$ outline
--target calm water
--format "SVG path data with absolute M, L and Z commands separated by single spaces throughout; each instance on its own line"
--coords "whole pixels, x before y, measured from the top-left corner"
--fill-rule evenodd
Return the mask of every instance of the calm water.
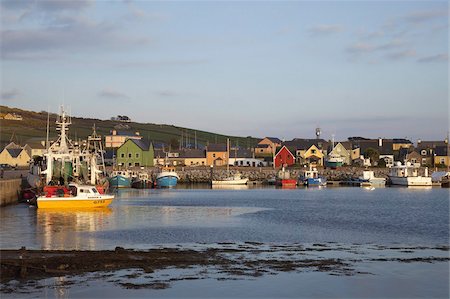
M 146 248 L 158 244 L 237 242 L 253 241 L 267 243 L 292 243 L 335 242 L 339 243 L 433 245 L 449 243 L 449 189 L 429 189 L 389 188 L 374 189 L 350 188 L 297 189 L 289 190 L 268 188 L 233 190 L 221 189 L 180 189 L 170 190 L 120 190 L 110 208 L 98 211 L 46 211 L 23 205 L 1 208 L 0 231 L 1 248 L 18 248 L 22 246 L 38 249 L 109 249 L 119 246 L 134 248 Z

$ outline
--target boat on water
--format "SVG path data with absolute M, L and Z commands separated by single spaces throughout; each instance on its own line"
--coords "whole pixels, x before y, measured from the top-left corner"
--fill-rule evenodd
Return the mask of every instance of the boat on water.
M 301 174 L 299 178 L 299 183 L 304 185 L 307 186 L 326 186 L 327 182 L 326 178 L 320 176 L 317 169 L 310 166 L 309 170 L 304 170 Z
M 296 187 L 297 185 L 297 180 L 291 178 L 290 173 L 288 170 L 287 172 L 283 166 L 282 169 L 279 171 L 278 171 L 275 183 L 275 185 L 285 187 Z
M 104 208 L 111 204 L 112 200 L 114 199 L 114 195 L 101 194 L 95 186 L 87 185 L 69 184 L 68 187 L 62 186 L 45 186 L 43 194 L 37 197 L 37 207 L 41 209 L 80 208 Z
M 390 185 L 414 186 L 432 186 L 432 179 L 428 175 L 428 168 L 425 168 L 425 176 L 418 176 L 418 167 L 414 166 L 409 162 L 402 164 L 401 162 L 397 162 L 391 168 L 388 176 Z
M 241 174 L 239 173 L 237 173 L 232 176 L 219 180 L 212 180 L 212 185 L 245 185 L 248 183 L 249 179 L 247 178 L 242 178 Z
M 117 188 L 129 188 L 131 187 L 132 175 L 131 171 L 125 170 L 116 170 L 111 172 L 109 179 L 109 183 L 110 187 Z
M 171 167 L 165 166 L 167 167 L 163 167 L 159 173 L 158 172 L 156 176 L 155 183 L 156 187 L 161 188 L 171 188 L 176 186 L 179 179 L 180 179 L 178 175 L 175 170 L 175 167 Z
M 326 167 L 328 167 L 332 169 L 335 169 L 342 166 L 344 162 L 343 158 L 339 155 L 332 153 L 328 156 L 328 157 L 325 163 Z
M 364 170 L 362 176 L 357 179 L 361 182 L 361 186 L 366 186 L 370 187 L 375 186 L 381 187 L 379 186 L 385 186 L 386 182 L 386 178 L 376 177 L 375 178 L 374 171 L 368 170 Z
M 152 188 L 153 183 L 148 173 L 146 172 L 138 172 L 136 176 L 132 177 L 131 183 L 131 187 L 134 188 L 139 189 L 143 189 Z

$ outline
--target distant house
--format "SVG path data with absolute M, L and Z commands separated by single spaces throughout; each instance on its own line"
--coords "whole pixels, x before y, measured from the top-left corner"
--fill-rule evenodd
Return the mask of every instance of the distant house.
M 21 115 L 20 114 L 12 113 L 6 113 L 8 114 L 4 115 L 3 119 L 8 120 L 13 120 L 22 121 L 23 119 Z
M 31 159 L 31 158 L 26 149 L 23 148 L 7 147 L 12 144 L 9 144 L 8 146 L 3 149 L 0 153 L 0 164 L 8 164 L 12 166 L 19 167 L 23 167 L 28 166 Z
M 306 139 L 297 138 L 283 143 L 291 152 L 295 154 L 296 162 L 301 165 L 312 165 L 319 166 L 323 165 L 324 157 L 327 153 L 328 142 L 322 139 Z
M 444 146 L 437 146 L 435 149 L 434 158 L 434 162 L 435 166 L 441 167 L 448 166 L 450 165 L 450 156 L 449 158 L 450 148 L 448 144 Z
M 265 137 L 259 141 L 254 150 L 256 156 L 262 156 L 273 155 L 275 152 L 277 148 L 281 146 L 282 142 L 279 138 L 273 137 Z
M 117 150 L 117 165 L 127 167 L 150 167 L 154 166 L 154 152 L 152 144 L 148 140 L 140 139 L 127 139 Z
M 135 132 L 135 133 L 127 131 L 122 131 L 112 130 L 110 135 L 106 135 L 105 138 L 105 147 L 108 148 L 117 148 L 124 144 L 127 139 L 133 139 L 137 140 L 142 139 L 142 136 L 140 136 L 139 132 Z
M 339 142 L 333 147 L 335 148 L 330 148 L 328 155 L 338 156 L 342 158 L 345 165 L 351 165 L 351 145 L 348 143 L 343 143 Z M 343 145 L 345 144 L 349 147 L 348 149 Z
M 248 167 L 260 167 L 267 166 L 267 162 L 261 159 L 258 159 L 254 157 L 254 153 L 250 150 L 244 149 L 233 149 L 230 151 L 229 164 L 230 165 Z
M 227 149 L 227 145 L 225 144 L 209 144 L 206 149 L 206 161 L 208 166 L 222 166 L 227 165 L 228 161 Z
M 370 139 L 358 137 L 348 138 L 352 145 L 351 153 L 352 163 L 361 165 L 362 160 L 366 166 L 374 166 L 378 165 L 378 160 L 383 159 L 384 160 L 386 167 L 391 167 L 394 161 L 393 140 L 391 139 L 384 139 L 380 138 L 376 139 Z M 364 159 L 364 155 L 370 150 L 368 149 L 372 149 L 378 152 L 380 158 L 376 161 L 370 161 L 369 163 Z
M 413 144 L 410 140 L 406 139 L 396 138 L 397 139 L 392 139 L 392 143 L 393 145 L 392 150 L 395 151 L 401 150 L 399 149 L 401 148 L 410 148 Z
M 188 149 L 181 152 L 180 153 L 180 157 L 184 159 L 184 165 L 189 166 L 203 166 L 207 164 L 206 154 L 205 150 L 195 149 Z
M 274 158 L 275 167 L 277 167 L 290 166 L 295 164 L 295 156 L 284 144 L 277 152 Z

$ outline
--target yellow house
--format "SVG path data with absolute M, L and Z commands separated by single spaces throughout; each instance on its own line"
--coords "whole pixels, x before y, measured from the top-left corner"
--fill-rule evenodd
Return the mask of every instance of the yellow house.
M 306 150 L 297 150 L 297 157 L 300 157 L 301 161 L 301 163 L 305 163 L 317 166 L 323 166 L 324 159 L 324 155 L 322 151 L 316 145 L 312 145 Z
M 206 164 L 209 166 L 213 165 L 214 166 L 223 166 L 227 165 L 228 161 L 227 145 L 223 144 L 211 144 L 207 146 L 206 155 Z
M 105 138 L 105 147 L 108 148 L 118 148 L 124 144 L 127 139 L 142 139 L 142 136 L 139 135 L 139 132 L 132 133 L 128 132 L 123 132 L 115 130 L 111 130 L 111 135 L 106 135 Z
M 207 165 L 207 161 L 205 152 L 204 150 L 194 149 L 190 149 L 188 150 L 184 150 L 184 151 L 180 153 L 180 157 L 184 159 L 184 165 L 189 166 L 203 166 Z
M 19 167 L 23 167 L 28 166 L 31 159 L 30 155 L 28 153 L 25 149 L 21 148 L 5 148 L 0 154 L 0 164 L 8 164 L 12 166 Z
M 400 150 L 402 148 L 409 148 L 413 145 L 411 141 L 406 139 L 393 139 L 393 150 L 396 151 Z
M 450 165 L 450 159 L 449 155 L 450 151 L 449 145 L 448 144 L 444 146 L 436 146 L 435 151 L 434 159 L 434 163 L 437 167 L 437 165 L 448 166 Z

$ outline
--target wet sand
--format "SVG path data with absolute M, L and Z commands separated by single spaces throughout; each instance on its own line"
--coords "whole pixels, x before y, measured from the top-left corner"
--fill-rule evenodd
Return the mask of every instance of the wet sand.
M 344 245 L 332 243 L 314 244 L 299 244 L 279 245 L 247 242 L 240 243 L 195 244 L 190 247 L 185 245 L 181 246 L 153 248 L 148 250 L 136 250 L 117 247 L 113 250 L 89 251 L 67 250 L 30 250 L 24 249 L 0 250 L 1 258 L 0 263 L 1 293 L 13 293 L 25 286 L 33 285 L 34 281 L 57 277 L 72 277 L 94 273 L 98 273 L 97 277 L 106 280 L 118 272 L 126 269 L 128 274 L 120 279 L 111 281 L 126 289 L 164 289 L 170 287 L 173 282 L 184 280 L 195 280 L 213 277 L 218 280 L 232 280 L 279 274 L 285 272 L 321 272 L 336 276 L 372 275 L 373 273 L 358 270 L 358 263 L 388 263 L 392 262 L 407 263 L 449 263 L 449 246 L 426 247 L 363 245 Z M 165 278 L 156 274 L 168 269 L 190 270 L 190 275 L 174 275 Z M 67 285 L 77 284 L 76 279 L 63 282 Z M 144 278 L 136 282 L 135 278 Z

